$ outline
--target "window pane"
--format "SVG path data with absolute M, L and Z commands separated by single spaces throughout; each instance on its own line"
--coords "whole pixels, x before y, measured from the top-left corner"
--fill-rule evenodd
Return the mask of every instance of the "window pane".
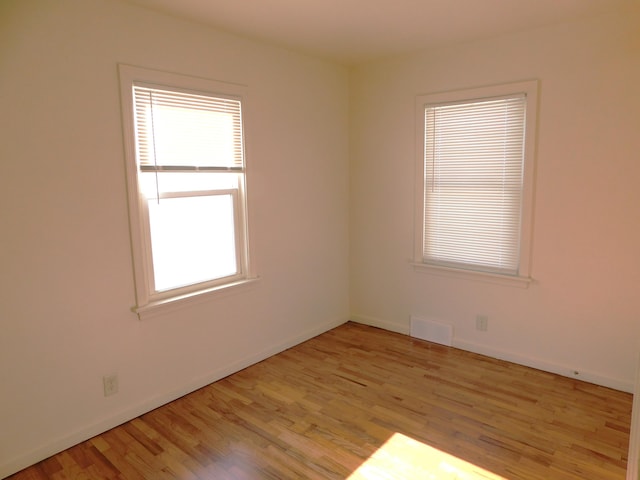
M 236 258 L 234 227 L 234 204 L 232 194 L 221 195 L 173 198 L 149 201 L 149 211 L 155 290 L 161 291 L 229 276 L 238 273 Z

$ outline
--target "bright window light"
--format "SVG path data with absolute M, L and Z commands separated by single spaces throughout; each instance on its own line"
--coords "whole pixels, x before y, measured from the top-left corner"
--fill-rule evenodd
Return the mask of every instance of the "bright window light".
M 149 213 L 155 290 L 162 291 L 234 275 L 239 271 L 236 264 L 233 196 L 229 194 L 204 196 L 169 198 L 149 201 Z

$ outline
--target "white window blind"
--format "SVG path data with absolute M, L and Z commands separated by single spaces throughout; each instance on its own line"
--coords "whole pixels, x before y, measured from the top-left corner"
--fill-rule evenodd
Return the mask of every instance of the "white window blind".
M 440 104 L 427 104 L 424 108 L 424 194 L 423 261 L 432 264 L 518 276 L 519 266 L 523 191 L 526 103 L 526 94 L 502 97 Z
M 242 170 L 243 164 L 241 102 L 236 99 L 207 96 L 177 91 L 159 89 L 142 86 L 134 86 L 135 116 L 137 135 L 137 149 L 139 165 L 142 171 L 166 170 Z

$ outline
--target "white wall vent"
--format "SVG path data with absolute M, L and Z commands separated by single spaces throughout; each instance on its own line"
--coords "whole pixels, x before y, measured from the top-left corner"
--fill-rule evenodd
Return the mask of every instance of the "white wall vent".
M 417 317 L 412 315 L 410 325 L 410 335 L 413 337 L 448 346 L 452 346 L 453 336 L 453 329 L 452 325 L 444 324 L 433 320 Z

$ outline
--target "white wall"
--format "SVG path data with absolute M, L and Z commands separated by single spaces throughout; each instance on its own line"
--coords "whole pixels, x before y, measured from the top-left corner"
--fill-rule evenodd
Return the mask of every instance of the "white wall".
M 348 317 L 348 71 L 343 67 L 262 45 L 113 0 L 1 0 L 0 5 L 0 367 L 0 477 L 213 380 L 345 321 Z M 246 123 L 251 242 L 260 281 L 247 291 L 214 299 L 164 316 L 141 321 L 129 310 L 134 303 L 117 68 L 118 62 L 249 85 Z M 113 397 L 102 397 L 102 375 L 117 372 L 121 391 Z
M 454 345 L 562 373 L 595 382 L 632 391 L 640 330 L 640 93 L 640 15 L 637 10 L 438 50 L 373 62 L 354 69 L 351 79 L 351 197 L 350 292 L 352 319 L 407 333 L 411 314 L 438 319 L 455 327 Z M 415 95 L 518 81 L 539 78 L 540 91 L 535 216 L 532 265 L 533 283 L 527 290 L 415 272 L 409 263 L 413 253 L 414 177 L 415 155 L 414 99 Z M 475 331 L 476 313 L 489 316 L 488 332 Z

